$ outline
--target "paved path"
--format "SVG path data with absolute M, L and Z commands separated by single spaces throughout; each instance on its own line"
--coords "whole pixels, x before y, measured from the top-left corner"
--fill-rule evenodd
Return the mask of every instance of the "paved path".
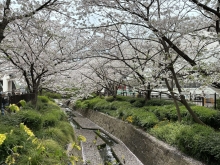
M 105 146 L 106 142 L 99 137 L 97 133 L 95 133 L 95 130 L 99 130 L 108 136 L 114 143 L 110 146 L 111 148 L 110 150 L 114 153 L 112 154 L 117 156 L 116 157 L 117 161 L 120 161 L 120 163 L 116 163 L 116 161 L 111 165 L 143 165 L 143 164 L 125 145 L 125 144 L 115 137 L 109 133 L 104 130 L 96 124 L 94 123 L 90 120 L 82 116 L 82 115 L 75 111 L 71 111 L 71 113 L 76 117 L 72 117 L 74 123 L 76 123 L 82 128 L 78 129 L 74 128 L 76 135 L 81 135 L 85 136 L 87 140 L 86 141 L 81 143 L 82 151 L 82 156 L 84 161 L 84 165 L 105 165 L 105 164 L 101 155 L 98 148 L 101 146 Z M 63 108 L 64 111 L 69 111 L 71 110 L 67 108 Z

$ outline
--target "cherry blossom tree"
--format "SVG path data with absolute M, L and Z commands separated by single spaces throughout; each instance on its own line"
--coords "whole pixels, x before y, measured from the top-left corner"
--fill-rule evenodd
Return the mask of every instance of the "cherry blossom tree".
M 116 0 L 108 1 L 95 0 L 95 1 L 86 0 L 78 2 L 79 7 L 78 9 L 81 16 L 96 17 L 93 15 L 98 15 L 99 21 L 89 25 L 91 29 L 95 29 L 96 33 L 99 29 L 101 33 L 107 33 L 110 37 L 113 31 L 116 33 L 115 38 L 115 47 L 113 43 L 111 49 L 112 51 L 117 46 L 118 50 L 114 52 L 111 52 L 111 55 L 116 54 L 114 58 L 122 61 L 127 64 L 135 58 L 140 61 L 141 57 L 134 57 L 135 53 L 133 51 L 129 58 L 121 57 L 123 58 L 118 58 L 118 52 L 122 53 L 120 46 L 126 41 L 131 47 L 135 51 L 144 56 L 143 64 L 145 64 L 144 68 L 157 68 L 154 74 L 158 78 L 172 78 L 177 86 L 180 99 L 173 96 L 173 98 L 183 103 L 195 120 L 197 122 L 203 124 L 197 117 L 189 106 L 184 97 L 182 91 L 177 75 L 184 75 L 184 72 L 199 64 L 202 58 L 208 58 L 205 54 L 208 45 L 216 41 L 216 37 L 208 37 L 204 35 L 197 35 L 200 33 L 205 33 L 204 29 L 210 26 L 209 24 L 204 22 L 196 22 L 198 15 L 197 9 L 193 10 L 193 3 L 186 1 L 167 1 L 163 0 L 159 1 L 149 0 L 150 1 L 134 0 L 128 0 L 120 1 Z M 144 51 L 135 45 L 133 41 L 145 41 L 147 47 Z M 159 50 L 153 49 L 147 44 L 147 40 Z M 193 43 L 193 37 L 197 37 L 196 43 Z M 108 58 L 109 52 L 105 54 L 105 58 Z M 146 82 L 146 76 L 144 76 L 143 81 Z M 172 88 L 169 88 L 171 93 L 172 95 Z
M 54 0 L 30 1 L 9 0 L 4 0 L 0 2 L 0 44 L 4 38 L 5 37 L 4 32 L 9 24 L 16 20 L 22 20 L 27 19 L 31 17 L 37 13 L 41 12 L 47 12 L 48 14 L 49 15 L 52 11 L 61 12 L 64 6 L 68 4 L 68 1 L 58 0 Z
M 198 8 L 198 12 L 202 13 L 203 18 L 203 20 L 205 16 L 206 20 L 210 20 L 210 24 L 209 28 L 213 28 L 217 31 L 215 32 L 218 33 L 220 32 L 220 27 L 218 26 L 220 26 L 219 22 L 220 16 L 220 1 L 218 0 L 208 0 L 210 1 L 204 0 L 191 0 L 189 1 L 195 5 L 191 7 L 195 7 L 196 6 Z
M 83 46 L 83 43 L 76 38 L 81 34 L 79 30 L 78 31 L 73 29 L 69 30 L 66 28 L 56 20 L 42 20 L 42 15 L 36 15 L 30 20 L 28 20 L 24 25 L 23 21 L 17 20 L 8 26 L 10 29 L 5 32 L 6 36 L 0 45 L 0 49 L 4 58 L 8 61 L 21 73 L 24 78 L 27 85 L 28 91 L 35 94 L 35 104 L 36 102 L 38 91 L 47 84 L 56 81 L 60 81 L 56 77 L 62 78 L 66 71 L 78 68 L 78 64 L 75 60 L 80 53 L 79 53 Z M 75 43 L 73 42 L 75 39 Z

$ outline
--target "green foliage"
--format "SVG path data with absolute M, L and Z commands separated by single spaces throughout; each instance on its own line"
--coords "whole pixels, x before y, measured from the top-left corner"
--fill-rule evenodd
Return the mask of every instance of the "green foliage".
M 220 110 L 220 99 L 216 99 L 216 103 L 217 107 L 216 106 L 217 110 Z
M 213 134 L 217 135 L 218 138 L 220 138 L 220 134 L 219 133 L 217 134 L 215 132 L 212 128 L 205 126 L 204 126 L 197 124 L 193 124 L 193 125 L 185 127 L 185 128 L 181 130 L 181 135 L 180 133 L 178 137 L 177 135 L 177 145 L 180 150 L 194 157 L 204 161 L 209 164 L 214 164 L 212 163 L 216 161 L 216 158 L 217 158 L 219 162 L 220 158 L 220 156 L 219 156 L 215 158 L 214 159 L 215 155 L 216 155 L 220 153 L 220 147 L 216 153 L 214 153 L 211 151 L 210 150 L 208 151 L 205 150 L 206 154 L 204 154 L 204 149 L 208 146 L 206 145 L 204 146 L 205 143 L 209 143 L 209 145 L 213 145 L 208 147 L 212 148 L 216 148 L 216 145 L 220 143 L 219 142 L 214 144 L 209 142 L 209 141 L 213 139 L 212 134 Z M 212 139 L 208 139 L 208 137 L 210 138 Z
M 42 126 L 42 122 L 43 124 L 42 118 L 40 113 L 34 110 L 22 110 L 24 111 L 20 111 L 18 114 L 18 118 L 19 117 L 21 122 L 23 123 L 29 128 L 34 131 L 40 130 Z
M 43 95 L 49 97 L 47 98 L 57 99 L 61 99 L 62 98 L 61 94 L 53 92 L 48 92 L 44 91 L 43 94 Z
M 24 100 L 20 100 L 19 102 L 23 108 L 26 104 L 26 101 Z
M 0 132 L 3 133 L 1 132 L 7 133 L 7 137 L 2 145 L 0 145 L 0 162 L 4 162 L 6 158 L 10 153 L 11 155 L 11 148 L 13 148 L 15 146 L 19 146 L 23 145 L 23 142 L 27 140 L 27 138 L 24 133 L 19 130 L 18 128 L 16 129 L 14 129 L 14 126 L 6 125 L 2 125 L 1 121 L 0 123 Z
M 110 109 L 111 105 L 111 103 L 106 101 L 107 100 L 103 99 L 101 100 L 95 104 L 94 103 L 93 109 L 96 110 L 101 111 L 105 109 Z
M 42 164 L 48 165 L 53 164 L 59 164 L 61 165 L 68 164 L 69 160 L 66 154 L 65 148 L 66 144 L 71 143 L 75 141 L 74 133 L 72 127 L 67 120 L 65 114 L 54 103 L 50 101 L 46 103 L 40 99 L 37 111 L 30 103 L 29 103 L 22 108 L 18 113 L 11 115 L 0 116 L 0 132 L 6 133 L 7 136 L 2 145 L 0 145 L 0 162 L 5 162 L 6 158 L 12 154 L 13 156 L 12 150 L 20 155 L 15 158 L 15 164 L 19 165 L 28 164 L 33 164 L 37 165 Z M 31 139 L 28 134 L 21 130 L 18 125 L 23 122 L 31 130 L 32 130 L 35 136 Z M 33 138 L 37 138 L 38 143 L 33 143 Z
M 212 165 L 216 165 L 220 160 L 220 143 L 219 139 L 220 137 L 220 133 L 215 131 L 210 127 L 205 126 L 197 124 L 187 125 L 179 123 L 170 123 L 170 122 L 166 120 L 159 123 L 153 127 L 150 131 L 151 134 L 164 141 L 170 144 L 175 146 L 183 152 L 193 157 L 203 161 L 208 164 Z
M 65 114 L 60 110 L 58 110 L 54 109 L 56 110 L 51 109 L 51 111 L 48 111 L 45 113 L 44 114 L 42 117 L 43 121 L 43 126 L 44 128 L 49 127 L 53 127 L 57 125 L 59 121 L 61 121 L 65 119 Z
M 85 100 L 87 101 L 83 101 L 81 105 L 81 108 L 84 109 L 88 109 L 89 107 L 89 101 Z
M 161 106 L 168 105 L 172 105 L 175 103 L 171 100 L 159 99 L 152 99 L 150 100 L 146 100 L 148 101 L 144 104 L 147 106 Z M 178 104 L 181 105 L 181 103 Z
M 133 99 L 133 98 L 129 96 L 121 96 L 117 95 L 116 97 L 116 101 L 122 101 L 131 102 L 129 101 Z
M 56 127 L 60 129 L 67 137 L 68 139 L 67 138 L 66 145 L 68 142 L 72 142 L 75 141 L 75 135 L 73 129 L 73 128 L 69 123 L 67 120 L 65 121 L 60 121 Z
M 66 145 L 69 140 L 69 136 L 65 136 L 67 135 L 59 128 L 55 127 L 51 127 L 47 129 L 43 132 L 42 136 L 43 135 L 45 137 L 47 137 L 56 141 L 63 145 Z
M 38 96 L 38 100 L 41 100 L 41 102 L 46 103 L 48 103 L 50 101 L 48 97 L 46 96 Z
M 8 107 L 11 113 L 12 112 L 16 112 L 20 111 L 20 108 L 15 104 L 10 104 Z
M 112 102 L 116 100 L 113 96 L 108 96 L 110 97 L 106 97 L 105 100 L 108 102 Z
M 146 110 L 150 112 L 153 112 L 158 118 L 158 119 L 162 121 L 166 119 L 168 120 L 177 121 L 178 119 L 176 107 L 172 105 L 166 105 L 164 106 L 149 106 L 145 107 Z M 185 108 L 184 106 L 179 106 L 180 110 L 181 117 L 186 117 L 188 112 Z
M 219 129 L 220 127 L 220 113 L 219 111 L 204 107 L 200 106 L 192 106 L 193 111 L 197 114 L 200 119 L 206 124 L 216 129 Z
M 145 110 L 141 109 L 133 109 L 132 115 L 134 118 L 134 122 L 133 122 L 134 124 L 143 128 L 146 130 L 149 130 L 147 129 L 151 128 L 159 122 L 159 121 L 155 114 L 151 112 L 146 112 Z
M 43 117 L 43 127 L 45 128 L 49 127 L 53 127 L 57 125 L 58 121 L 57 117 L 54 115 L 50 113 L 47 113 L 41 117 Z
M 82 109 L 81 108 L 82 101 L 81 100 L 77 100 L 74 105 L 74 108 L 78 109 Z
M 135 107 L 143 107 L 144 106 L 146 101 L 145 100 L 144 98 L 137 98 L 135 102 L 134 102 L 131 104 Z
M 182 128 L 185 127 L 185 126 L 179 123 L 172 123 L 167 120 L 165 120 L 158 123 L 158 124 L 153 127 L 150 131 L 151 134 L 159 139 L 164 141 L 169 144 L 174 145 L 178 144 L 177 143 L 177 135 L 178 137 L 181 133 Z

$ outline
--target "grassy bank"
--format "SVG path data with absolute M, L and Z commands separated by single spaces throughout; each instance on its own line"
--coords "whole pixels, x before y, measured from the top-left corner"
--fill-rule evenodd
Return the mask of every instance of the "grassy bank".
M 0 164 L 33 165 L 41 165 L 39 164 L 48 165 L 61 165 L 65 165 L 75 158 L 68 157 L 66 151 L 67 144 L 71 143 L 74 144 L 75 140 L 74 132 L 65 115 L 55 103 L 51 101 L 45 96 L 40 96 L 38 99 L 38 103 L 36 109 L 29 103 L 27 104 L 18 111 L 16 113 L 12 112 L 0 117 Z
M 102 112 L 110 115 L 125 121 L 141 128 L 159 139 L 164 141 L 177 148 L 186 154 L 204 162 L 209 165 L 218 165 L 220 161 L 220 134 L 219 130 L 220 126 L 220 115 L 219 111 L 211 109 L 204 107 L 192 105 L 191 106 L 194 111 L 198 116 L 207 126 L 203 126 L 195 123 L 189 114 L 185 107 L 179 104 L 182 118 L 182 122 L 178 122 L 177 113 L 172 101 L 164 100 L 150 100 L 146 103 L 143 99 L 137 98 L 126 97 L 118 96 L 115 101 L 112 97 L 105 98 L 101 98 L 97 97 L 84 100 L 78 100 L 75 104 L 75 108 L 80 109 L 90 109 Z

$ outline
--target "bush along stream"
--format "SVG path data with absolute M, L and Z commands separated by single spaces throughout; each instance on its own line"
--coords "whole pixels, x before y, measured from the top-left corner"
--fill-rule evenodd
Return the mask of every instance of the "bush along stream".
M 93 130 L 93 129 L 86 129 L 88 130 L 92 130 L 96 135 L 94 141 L 97 140 L 98 137 L 102 139 L 105 143 L 100 145 L 97 145 L 97 150 L 98 150 L 103 161 L 104 165 L 122 165 L 114 152 L 113 153 L 112 146 L 113 146 L 118 143 L 105 133 L 98 129 Z M 74 117 L 76 117 L 71 111 L 70 109 L 66 108 L 67 111 L 66 111 L 68 118 L 68 119 L 70 123 L 74 129 L 82 129 L 82 128 L 79 123 L 77 123 L 74 119 Z

